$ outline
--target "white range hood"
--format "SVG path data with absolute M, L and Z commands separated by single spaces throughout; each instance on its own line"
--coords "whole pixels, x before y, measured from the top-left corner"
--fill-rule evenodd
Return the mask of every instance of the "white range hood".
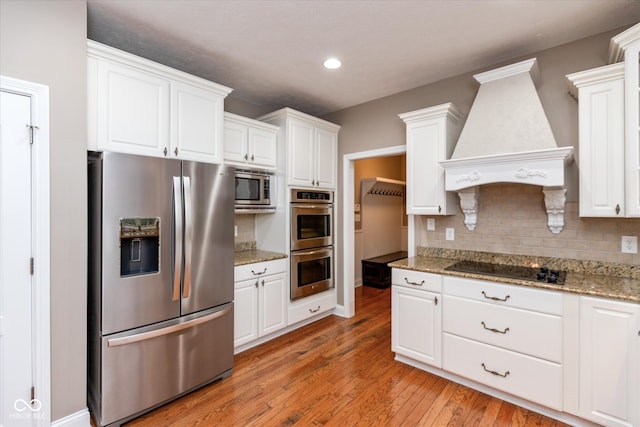
M 549 229 L 557 235 L 564 226 L 565 184 L 565 166 L 573 160 L 573 147 L 558 147 L 545 114 L 534 84 L 537 73 L 536 58 L 528 60 L 473 76 L 481 85 L 459 139 L 450 160 L 439 162 L 445 170 L 445 190 L 458 192 L 467 229 L 474 230 L 477 222 L 478 185 L 494 183 L 519 183 L 541 186 L 545 195 Z

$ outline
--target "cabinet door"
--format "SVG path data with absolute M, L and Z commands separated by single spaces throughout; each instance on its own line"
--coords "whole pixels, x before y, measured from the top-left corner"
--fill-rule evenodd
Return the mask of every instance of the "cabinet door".
M 441 351 L 442 347 L 441 334 L 441 312 L 440 295 L 430 292 L 411 289 L 393 285 L 392 290 L 392 351 L 415 360 L 440 368 L 442 364 Z
M 579 172 L 580 186 L 580 216 L 593 217 L 625 217 L 624 152 L 624 80 L 620 79 L 583 87 L 579 89 L 579 133 L 580 165 Z
M 316 151 L 315 149 L 316 171 L 316 186 L 329 189 L 335 189 L 337 154 L 337 134 L 322 129 L 316 128 L 315 133 Z
M 640 217 L 640 95 L 640 38 L 625 48 L 625 133 L 626 185 L 626 215 L 630 217 Z
M 169 146 L 169 111 L 170 82 L 153 74 L 141 71 L 105 60 L 98 60 L 97 93 L 97 133 L 96 131 L 98 149 L 133 154 L 164 157 L 164 152 Z
M 445 124 L 442 118 L 407 124 L 407 213 L 421 215 L 439 215 L 455 213 L 455 203 L 448 207 L 444 187 L 444 171 L 438 162 L 445 159 L 444 152 Z
M 248 130 L 248 159 L 254 166 L 276 167 L 277 157 L 277 133 L 266 131 L 266 130 L 249 127 Z
M 224 160 L 227 161 L 241 163 L 246 163 L 248 156 L 247 150 L 248 144 L 248 130 L 246 126 L 235 122 L 225 121 L 224 128 Z
M 285 273 L 279 273 L 259 279 L 260 302 L 259 331 L 260 336 L 266 335 L 281 329 L 287 326 L 287 317 L 288 285 Z
M 314 142 L 314 127 L 306 122 L 294 119 L 290 119 L 288 127 L 289 150 L 288 159 L 288 180 L 290 185 L 308 187 L 313 186 L 312 182 L 315 182 Z
M 182 159 L 211 163 L 222 163 L 222 145 L 223 131 L 222 127 L 223 115 L 223 97 L 203 89 L 178 82 L 172 82 L 172 140 L 171 155 Z
M 607 426 L 640 426 L 640 405 L 638 399 L 640 395 L 640 305 L 588 297 L 581 297 L 580 316 L 580 373 L 579 404 L 581 416 Z
M 235 283 L 234 302 L 234 348 L 254 340 L 258 338 L 258 279 L 250 279 Z

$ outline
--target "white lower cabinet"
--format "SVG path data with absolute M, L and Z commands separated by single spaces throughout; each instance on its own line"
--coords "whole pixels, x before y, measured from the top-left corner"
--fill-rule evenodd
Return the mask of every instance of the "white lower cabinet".
M 580 416 L 606 426 L 640 426 L 640 305 L 591 297 L 581 297 L 580 306 L 580 362 L 579 410 Z
M 392 349 L 395 353 L 440 368 L 442 363 L 441 318 L 441 276 L 432 274 L 398 269 L 392 269 Z
M 288 278 L 286 267 L 287 259 L 278 260 L 237 266 L 235 270 L 234 315 L 234 346 L 237 347 L 287 327 Z
M 444 348 L 443 369 L 485 385 L 526 399 L 557 410 L 562 410 L 562 365 L 522 354 L 517 352 L 450 334 L 443 333 L 443 344 Z
M 336 307 L 336 288 L 298 300 L 289 302 L 289 325 L 293 325 L 332 310 Z
M 557 410 L 562 410 L 563 382 L 562 357 L 562 294 L 557 292 L 500 284 L 486 281 L 444 276 L 443 281 L 443 369 L 477 382 Z

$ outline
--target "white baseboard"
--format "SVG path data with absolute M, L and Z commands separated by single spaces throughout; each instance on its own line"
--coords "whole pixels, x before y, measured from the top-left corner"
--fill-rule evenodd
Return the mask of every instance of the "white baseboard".
M 90 414 L 87 408 L 84 409 L 69 415 L 60 419 L 53 421 L 51 425 L 53 427 L 91 427 L 90 418 Z

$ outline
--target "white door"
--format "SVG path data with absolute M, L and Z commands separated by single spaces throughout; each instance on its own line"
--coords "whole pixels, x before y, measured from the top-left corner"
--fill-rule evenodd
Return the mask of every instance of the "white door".
M 31 388 L 33 384 L 32 361 L 33 344 L 32 339 L 32 279 L 30 263 L 32 255 L 31 154 L 30 134 L 31 114 L 31 100 L 29 96 L 2 91 L 0 97 L 0 293 L 0 425 L 30 425 L 35 411 L 39 411 L 39 401 L 32 401 Z

